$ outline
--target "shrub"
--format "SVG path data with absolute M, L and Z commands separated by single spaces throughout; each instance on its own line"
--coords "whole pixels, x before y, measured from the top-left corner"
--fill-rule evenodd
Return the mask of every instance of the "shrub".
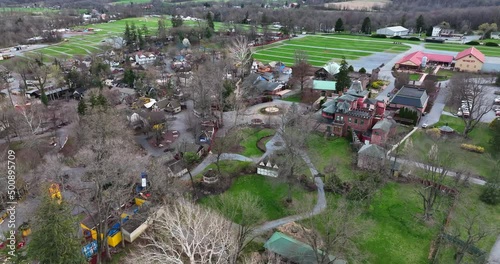
M 325 190 L 340 194 L 341 193 L 343 192 L 344 186 L 343 182 L 342 181 L 336 174 L 332 174 L 327 177 L 325 183 Z
M 376 38 L 387 38 L 387 36 L 383 34 L 372 34 L 371 37 Z
M 480 196 L 480 200 L 488 204 L 492 205 L 496 205 L 500 203 L 500 190 L 496 184 L 488 183 L 483 188 L 483 190 Z
M 196 163 L 200 160 L 200 158 L 196 153 L 192 152 L 185 152 L 183 156 L 183 157 L 185 161 L 188 165 L 192 165 Z
M 408 40 L 413 41 L 421 41 L 421 39 L 417 37 L 411 37 L 409 38 L 408 39 Z
M 426 134 L 430 136 L 431 138 L 435 139 L 435 140 L 440 138 L 441 134 L 441 131 L 437 128 L 431 128 L 433 129 L 428 129 L 426 130 Z
M 384 82 L 383 80 L 377 80 L 371 83 L 371 87 L 375 89 L 379 89 L 386 84 Z
M 479 45 L 481 44 L 477 41 L 470 41 L 465 43 L 467 45 Z
M 402 39 L 402 37 L 400 36 L 393 36 L 389 38 L 393 39 Z
M 488 46 L 496 47 L 500 45 L 494 42 L 487 42 L 483 45 Z
M 468 144 L 461 144 L 461 148 L 465 150 L 477 153 L 484 153 L 484 148 L 479 146 Z

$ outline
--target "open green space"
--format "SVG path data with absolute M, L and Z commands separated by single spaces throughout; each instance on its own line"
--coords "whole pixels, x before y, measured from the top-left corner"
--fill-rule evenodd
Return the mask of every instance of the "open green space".
M 425 130 L 421 130 L 414 133 L 411 137 L 413 144 L 413 148 L 414 154 L 422 157 L 426 156 L 434 143 L 438 145 L 438 150 L 442 153 L 453 153 L 455 157 L 451 166 L 451 171 L 468 171 L 475 175 L 479 175 L 487 180 L 491 175 L 491 171 L 495 162 L 494 160 L 488 157 L 488 142 L 491 136 L 491 133 L 487 124 L 480 123 L 469 135 L 468 140 L 459 135 L 442 136 L 440 139 L 436 140 L 427 134 Z M 438 128 L 444 125 L 448 125 L 459 133 L 462 133 L 464 126 L 463 121 L 459 118 L 450 116 L 442 115 L 439 122 L 433 126 Z M 481 154 L 464 150 L 459 146 L 463 143 L 477 145 L 485 148 L 485 153 Z
M 410 79 L 410 81 L 419 81 L 422 75 L 417 73 L 411 73 L 409 77 Z
M 468 45 L 460 44 L 446 44 L 426 43 L 425 46 L 426 49 L 436 50 L 440 50 L 456 52 L 460 52 L 473 46 Z M 500 57 L 500 47 L 477 46 L 473 47 L 475 47 L 482 52 L 485 56 L 496 57 Z
M 353 156 L 349 141 L 345 138 L 334 138 L 324 139 L 323 136 L 314 133 L 309 136 L 307 146 L 307 152 L 313 164 L 320 173 L 325 173 L 328 178 L 327 172 L 333 168 L 335 168 L 337 175 L 343 180 L 352 180 L 354 175 L 351 167 Z
M 302 98 L 300 93 L 299 93 L 297 94 L 296 94 L 286 97 L 281 100 L 285 101 L 294 102 L 298 103 L 301 102 L 301 98 Z
M 367 212 L 361 218 L 360 224 L 369 223 L 369 228 L 358 241 L 361 251 L 369 252 L 367 263 L 427 263 L 427 258 L 430 248 L 431 241 L 438 235 L 439 219 L 434 226 L 430 226 L 419 220 L 419 216 L 422 212 L 421 203 L 421 199 L 416 191 L 419 186 L 408 184 L 399 184 L 391 182 L 381 189 L 374 197 Z M 436 214 L 436 218 L 442 218 L 442 214 Z
M 277 61 L 281 61 L 287 64 L 294 64 L 294 59 L 295 51 L 298 50 L 304 51 L 308 57 L 308 61 L 314 66 L 322 66 L 331 60 L 340 61 L 343 56 L 348 60 L 355 60 L 365 56 L 369 56 L 376 52 L 384 52 L 399 53 L 408 50 L 409 46 L 401 44 L 395 44 L 366 37 L 354 38 L 359 36 L 321 36 L 316 35 L 282 41 L 279 45 L 275 44 L 271 46 L 263 46 L 255 49 L 254 58 L 263 62 Z
M 244 149 L 241 154 L 247 157 L 260 156 L 264 153 L 259 149 L 257 147 L 257 143 L 261 138 L 273 135 L 275 134 L 275 130 L 271 129 L 251 128 L 244 128 L 239 131 L 242 135 L 242 140 L 240 144 Z
M 221 174 L 225 176 L 231 175 L 235 175 L 239 173 L 249 167 L 253 165 L 252 164 L 251 162 L 232 160 L 220 160 L 219 165 L 221 170 Z M 212 163 L 203 170 L 203 172 L 197 175 L 193 175 L 193 177 L 197 180 L 202 178 L 204 173 L 209 170 L 217 170 L 216 164 Z
M 243 192 L 247 192 L 259 198 L 265 218 L 263 220 L 267 221 L 281 218 L 289 215 L 294 214 L 294 210 L 285 206 L 288 188 L 287 184 L 277 179 L 260 175 L 247 175 L 245 176 L 241 176 L 234 180 L 233 184 L 225 193 L 225 194 L 235 198 L 239 197 Z M 293 199 L 298 200 L 302 200 L 308 193 L 299 186 L 294 186 L 293 188 L 292 195 Z M 210 206 L 215 206 L 218 196 L 211 196 L 203 198 L 200 202 L 203 204 Z M 236 221 L 239 219 L 230 219 Z
M 437 73 L 438 78 L 441 80 L 446 80 L 451 78 L 451 77 L 456 73 L 450 70 L 442 69 L 440 69 Z

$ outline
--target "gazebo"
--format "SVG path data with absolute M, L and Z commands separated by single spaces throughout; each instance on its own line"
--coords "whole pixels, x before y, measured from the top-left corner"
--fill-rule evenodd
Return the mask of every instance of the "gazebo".
M 442 135 L 443 134 L 452 134 L 456 131 L 454 129 L 446 125 L 442 126 L 439 129 Z

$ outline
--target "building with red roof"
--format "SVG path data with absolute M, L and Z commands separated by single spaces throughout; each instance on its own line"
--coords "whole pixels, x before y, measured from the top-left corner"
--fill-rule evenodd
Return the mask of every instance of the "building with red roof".
M 449 55 L 434 54 L 430 53 L 425 53 L 421 51 L 416 51 L 418 52 L 411 53 L 405 56 L 395 64 L 395 69 L 417 69 L 428 64 L 433 65 L 437 65 L 450 66 L 453 60 L 453 56 Z
M 481 70 L 485 60 L 485 58 L 484 54 L 480 52 L 477 48 L 473 47 L 471 47 L 457 54 L 455 65 L 455 68 L 460 71 L 477 72 Z

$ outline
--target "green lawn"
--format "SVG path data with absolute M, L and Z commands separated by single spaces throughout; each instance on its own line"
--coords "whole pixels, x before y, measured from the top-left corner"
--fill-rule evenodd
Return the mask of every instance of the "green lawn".
M 250 166 L 252 166 L 252 162 L 241 161 L 231 160 L 221 160 L 219 163 L 221 171 L 221 173 L 231 176 L 233 176 L 239 173 Z M 215 170 L 217 169 L 216 165 L 217 164 L 213 163 L 206 167 L 203 171 L 203 172 L 197 175 L 193 175 L 193 176 L 197 181 L 197 179 L 201 179 L 204 173 L 210 169 Z
M 419 81 L 422 75 L 417 73 L 411 73 L 409 77 L 410 77 L 410 81 Z
M 376 52 L 384 52 L 399 53 L 408 50 L 409 46 L 402 44 L 394 44 L 385 40 L 380 40 L 372 38 L 366 37 L 343 35 L 315 35 L 296 39 L 286 40 L 279 43 L 268 46 L 259 47 L 255 49 L 254 58 L 264 62 L 277 61 L 281 61 L 287 64 L 293 64 L 294 60 L 294 54 L 296 50 L 301 50 L 307 53 L 309 63 L 315 66 L 322 66 L 331 60 L 339 61 L 343 56 L 348 60 L 355 60 L 365 56 L 369 56 Z
M 301 94 L 299 93 L 300 94 L 295 94 L 282 99 L 284 101 L 294 102 L 299 103 L 301 102 Z
M 449 79 L 456 73 L 450 70 L 441 69 L 437 72 L 437 76 L 438 76 L 440 80 L 444 80 Z
M 243 138 L 241 142 L 240 141 L 240 146 L 245 147 L 241 154 L 247 157 L 261 156 L 264 153 L 259 149 L 257 147 L 257 143 L 262 137 L 270 136 L 275 134 L 275 130 L 271 129 L 251 128 L 245 128 L 239 131 L 242 133 Z
M 247 192 L 259 198 L 266 221 L 278 219 L 294 213 L 294 211 L 285 207 L 285 201 L 287 194 L 287 184 L 274 178 L 262 176 L 263 175 L 247 175 L 236 178 L 229 190 L 225 192 L 226 194 L 236 198 L 243 192 Z M 298 200 L 304 199 L 307 194 L 300 186 L 294 186 L 293 191 L 293 199 Z M 206 205 L 213 206 L 214 204 L 211 200 L 217 199 L 218 196 L 210 196 L 202 199 L 200 202 Z M 236 221 L 238 219 L 231 219 Z
M 379 191 L 373 199 L 370 205 L 368 212 L 363 215 L 360 224 L 368 224 L 370 227 L 358 241 L 358 245 L 361 251 L 369 253 L 367 263 L 378 263 L 382 264 L 391 263 L 426 263 L 431 241 L 436 237 L 439 225 L 430 226 L 417 219 L 422 212 L 421 203 L 421 199 L 416 192 L 417 186 L 409 184 L 399 184 L 390 182 Z
M 472 47 L 471 45 L 457 44 L 442 44 L 430 43 L 426 43 L 425 46 L 426 49 L 439 50 L 458 52 L 460 52 L 468 48 Z M 500 57 L 500 47 L 477 46 L 473 47 L 475 47 L 479 50 L 486 56 L 496 57 Z
M 485 124 L 480 123 L 470 134 L 470 139 L 465 139 L 458 135 L 446 138 L 442 138 L 436 141 L 426 134 L 425 130 L 418 131 L 411 136 L 413 143 L 415 154 L 422 157 L 426 155 L 433 144 L 436 142 L 440 152 L 447 153 L 454 153 L 454 159 L 451 170 L 466 170 L 476 175 L 482 176 L 486 179 L 490 178 L 491 169 L 495 161 L 491 159 L 488 159 L 488 141 L 491 136 L 488 126 Z M 433 127 L 439 127 L 447 124 L 448 125 L 460 133 L 463 131 L 464 126 L 463 121 L 459 118 L 442 115 L 440 121 Z M 482 154 L 470 152 L 459 148 L 462 143 L 472 144 L 485 147 L 486 153 Z
M 352 180 L 354 174 L 351 167 L 353 155 L 350 144 L 346 138 L 334 138 L 326 140 L 319 134 L 311 134 L 308 140 L 308 145 L 307 152 L 317 170 L 321 173 L 325 173 L 325 169 L 331 169 L 332 166 L 336 168 L 337 174 L 342 180 Z

